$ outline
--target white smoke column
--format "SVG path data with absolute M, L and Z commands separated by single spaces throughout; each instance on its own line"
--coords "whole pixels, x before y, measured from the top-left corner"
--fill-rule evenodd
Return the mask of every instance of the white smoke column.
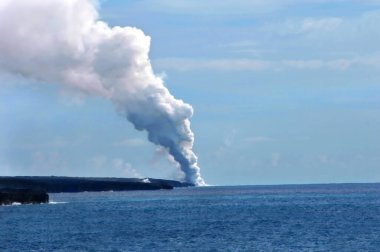
M 184 181 L 199 185 L 204 185 L 197 162 L 197 158 L 192 149 L 194 141 L 194 135 L 190 128 L 189 118 L 194 114 L 191 106 L 172 96 L 160 78 L 154 74 L 148 55 L 150 46 L 150 37 L 146 36 L 141 30 L 131 27 L 110 27 L 105 23 L 98 20 L 97 2 L 89 0 L 29 0 L 25 1 L 11 0 L 0 0 L 0 70 L 49 83 L 58 83 L 73 91 L 91 95 L 99 95 L 112 101 L 117 107 L 137 129 L 147 131 L 150 141 L 167 149 L 169 154 L 177 161 L 184 174 Z

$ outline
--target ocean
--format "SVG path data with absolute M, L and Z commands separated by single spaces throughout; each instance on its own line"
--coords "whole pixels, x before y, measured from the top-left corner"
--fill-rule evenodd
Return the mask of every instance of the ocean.
M 241 186 L 182 188 L 171 190 L 147 191 L 63 193 L 50 194 L 51 203 L 38 205 L 24 205 L 0 206 L 0 251 L 380 251 L 380 184 L 338 184 L 330 185 Z

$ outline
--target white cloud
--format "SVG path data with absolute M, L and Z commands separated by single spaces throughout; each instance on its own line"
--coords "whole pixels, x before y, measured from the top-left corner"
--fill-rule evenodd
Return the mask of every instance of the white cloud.
M 96 1 L 90 0 L 50 1 L 40 0 L 30 0 L 26 1 L 6 1 L 0 8 L 0 69 L 11 74 L 15 74 L 46 83 L 55 83 L 64 88 L 83 95 L 93 95 L 110 100 L 115 106 L 117 110 L 131 122 L 137 130 L 148 132 L 148 140 L 154 144 L 166 147 L 177 162 L 181 164 L 180 168 L 186 175 L 186 181 L 200 184 L 204 184 L 197 161 L 197 157 L 193 151 L 194 135 L 190 127 L 190 118 L 194 112 L 192 106 L 179 99 L 175 98 L 169 91 L 160 77 L 155 75 L 149 59 L 150 39 L 142 30 L 132 27 L 110 26 L 99 19 Z

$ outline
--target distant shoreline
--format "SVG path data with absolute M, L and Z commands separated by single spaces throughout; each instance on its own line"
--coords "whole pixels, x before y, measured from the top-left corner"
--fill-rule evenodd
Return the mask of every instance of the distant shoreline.
M 194 186 L 193 184 L 170 180 L 147 178 L 139 179 L 141 178 L 115 178 L 93 177 L 75 177 L 53 176 L 0 176 L 0 188 L 23 189 L 34 189 L 43 190 L 49 193 L 72 192 L 82 192 L 86 191 L 90 192 L 111 191 L 151 190 L 172 189 L 175 187 L 185 187 Z

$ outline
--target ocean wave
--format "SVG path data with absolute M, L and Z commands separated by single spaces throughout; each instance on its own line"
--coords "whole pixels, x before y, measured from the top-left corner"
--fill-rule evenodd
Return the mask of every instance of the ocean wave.
M 61 202 L 49 201 L 48 205 L 49 204 L 54 204 L 52 205 L 57 204 L 65 204 L 68 202 Z
M 0 206 L 7 206 L 5 207 L 13 206 L 17 206 L 22 205 L 22 204 L 18 202 L 14 202 L 11 204 L 0 204 Z

